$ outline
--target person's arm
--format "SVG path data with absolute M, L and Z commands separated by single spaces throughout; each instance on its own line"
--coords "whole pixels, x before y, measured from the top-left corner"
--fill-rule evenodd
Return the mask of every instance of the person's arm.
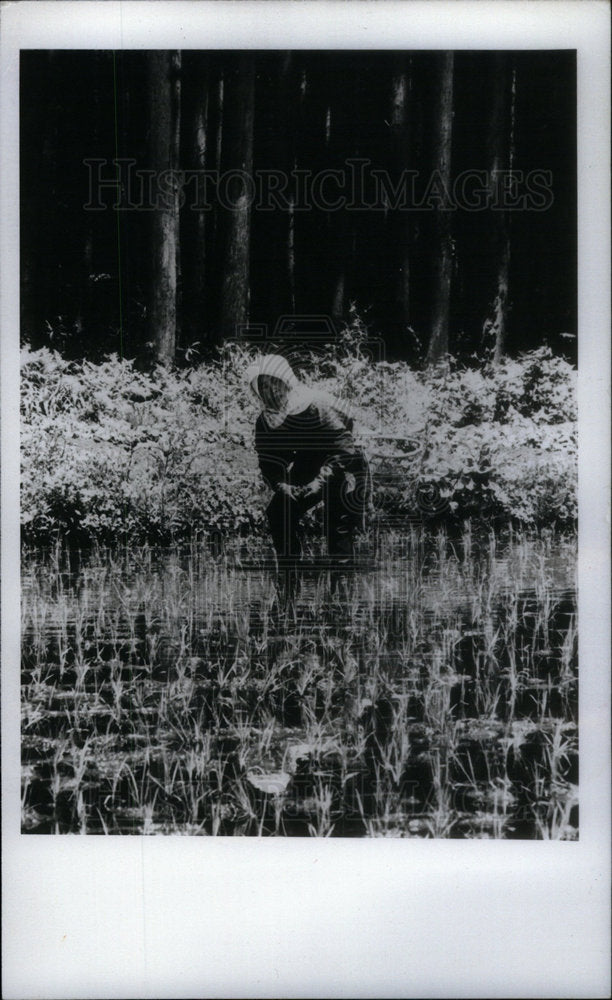
M 338 470 L 350 465 L 358 453 L 351 430 L 353 421 L 345 421 L 342 417 L 333 407 L 322 404 L 317 404 L 318 425 L 314 432 L 321 443 L 322 449 L 325 453 L 325 459 L 316 477 L 304 487 L 304 498 L 311 498 L 321 493 L 325 484 Z
M 274 446 L 270 433 L 265 431 L 261 419 L 258 418 L 255 430 L 255 446 L 258 458 L 259 467 L 263 478 L 267 486 L 275 491 L 287 484 L 287 454 Z

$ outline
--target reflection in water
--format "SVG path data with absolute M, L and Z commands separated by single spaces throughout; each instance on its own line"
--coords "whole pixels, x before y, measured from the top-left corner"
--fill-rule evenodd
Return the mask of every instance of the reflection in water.
M 238 550 L 214 557 L 203 549 L 139 550 L 29 560 L 23 570 L 23 710 L 24 830 L 35 832 L 179 832 L 237 834 L 504 837 L 574 836 L 576 827 L 577 753 L 575 555 L 571 539 L 512 540 L 502 548 L 491 538 L 478 548 L 471 541 L 414 537 L 387 540 L 383 550 L 341 567 L 313 558 L 280 573 L 276 564 Z

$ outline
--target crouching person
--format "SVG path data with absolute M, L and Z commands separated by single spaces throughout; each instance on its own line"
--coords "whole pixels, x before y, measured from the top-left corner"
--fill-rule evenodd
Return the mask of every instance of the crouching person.
M 280 563 L 293 560 L 301 555 L 300 526 L 307 511 L 322 502 L 328 555 L 345 562 L 353 555 L 357 531 L 365 529 L 370 499 L 370 474 L 366 458 L 353 439 L 353 421 L 344 404 L 328 395 L 308 388 L 300 382 L 286 359 L 278 355 L 264 355 L 248 369 L 247 378 L 262 407 L 255 426 L 255 445 L 263 478 L 274 493 L 266 512 L 275 551 Z

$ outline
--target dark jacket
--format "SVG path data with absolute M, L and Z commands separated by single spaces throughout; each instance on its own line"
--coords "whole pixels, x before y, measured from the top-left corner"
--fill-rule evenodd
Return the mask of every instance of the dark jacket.
M 352 434 L 353 421 L 331 405 L 321 401 L 313 401 L 304 411 L 288 415 L 279 427 L 270 430 L 261 414 L 257 420 L 255 430 L 255 443 L 261 471 L 265 481 L 274 490 L 282 481 L 297 486 L 313 483 L 319 485 L 327 479 L 335 478 L 344 474 L 363 475 L 368 467 L 362 451 L 355 444 Z

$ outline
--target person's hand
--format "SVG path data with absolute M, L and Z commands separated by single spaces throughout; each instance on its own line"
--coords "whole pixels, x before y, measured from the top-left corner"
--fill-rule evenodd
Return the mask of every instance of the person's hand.
M 322 489 L 322 483 L 320 477 L 317 477 L 306 485 L 303 488 L 300 495 L 300 499 L 308 501 L 320 494 Z
M 277 491 L 290 499 L 295 500 L 297 499 L 297 492 L 296 488 L 290 484 L 284 482 L 280 482 L 277 487 Z

